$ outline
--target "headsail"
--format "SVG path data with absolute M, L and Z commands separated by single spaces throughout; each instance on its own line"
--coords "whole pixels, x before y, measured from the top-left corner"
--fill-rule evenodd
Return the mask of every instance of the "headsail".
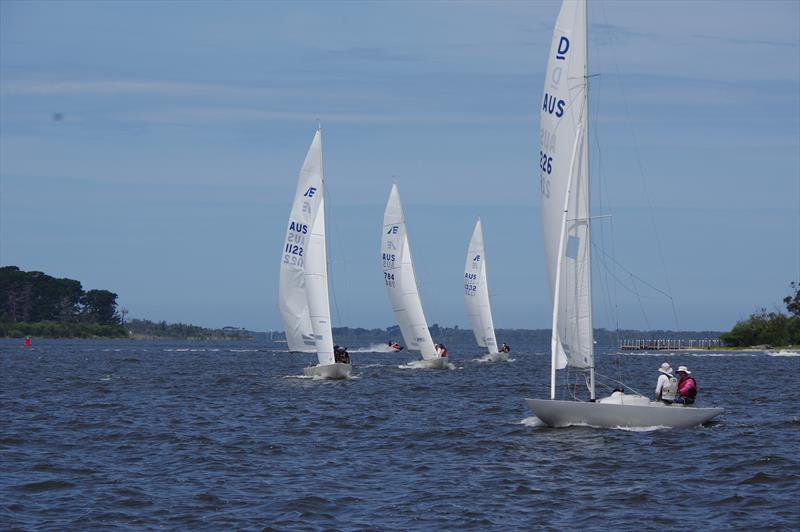
M 283 320 L 289 352 L 318 352 L 320 363 L 333 363 L 328 300 L 323 191 L 323 178 L 321 136 L 319 129 L 315 134 L 300 172 L 293 206 L 290 216 L 281 260 L 279 288 L 279 307 Z
M 591 304 L 591 277 L 587 127 L 587 25 L 585 0 L 565 0 L 562 5 L 553 36 L 547 68 L 540 118 L 540 142 L 539 165 L 545 252 L 554 308 L 553 325 L 553 345 L 555 368 L 570 366 L 584 368 L 593 366 L 593 342 Z
M 415 276 L 405 220 L 397 186 L 393 184 L 384 214 L 384 218 L 381 245 L 381 256 L 385 283 L 394 314 L 401 331 L 408 350 L 419 351 L 424 359 L 438 358 L 427 324 L 422 307 Z
M 497 353 L 498 351 L 490 304 L 486 271 L 486 261 L 481 222 L 478 218 L 471 238 L 466 259 L 464 279 L 465 301 L 471 325 L 478 345 L 487 348 L 489 353 Z

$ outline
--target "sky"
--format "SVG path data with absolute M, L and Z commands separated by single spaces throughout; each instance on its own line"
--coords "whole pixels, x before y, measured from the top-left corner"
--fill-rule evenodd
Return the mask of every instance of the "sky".
M 495 325 L 500 328 L 548 328 L 551 308 L 543 251 L 538 186 L 538 114 L 551 35 L 559 1 L 512 2 L 92 2 L 0 2 L 0 263 L 82 281 L 84 288 L 112 289 L 132 317 L 259 330 L 282 330 L 277 305 L 278 266 L 298 173 L 319 119 L 322 126 L 327 201 L 332 310 L 334 326 L 384 327 L 395 324 L 383 284 L 379 254 L 382 214 L 394 175 L 404 204 L 421 295 L 429 324 L 467 326 L 462 277 L 467 245 L 477 216 L 482 218 Z M 758 308 L 778 309 L 793 280 L 800 280 L 800 1 L 602 1 L 589 3 L 590 130 L 593 213 L 600 217 L 593 227 L 595 327 L 726 330 Z

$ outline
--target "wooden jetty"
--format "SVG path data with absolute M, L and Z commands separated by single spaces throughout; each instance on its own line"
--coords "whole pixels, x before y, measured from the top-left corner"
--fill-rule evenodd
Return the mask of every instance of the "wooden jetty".
M 707 349 L 722 346 L 720 338 L 714 338 L 712 339 L 698 339 L 694 340 L 672 339 L 627 339 L 623 340 L 620 346 L 620 350 L 627 351 L 649 351 Z

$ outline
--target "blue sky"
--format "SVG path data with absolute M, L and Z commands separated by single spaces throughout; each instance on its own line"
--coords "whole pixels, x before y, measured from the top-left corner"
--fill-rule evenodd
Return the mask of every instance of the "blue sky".
M 548 48 L 559 2 L 18 2 L 0 1 L 0 262 L 81 280 L 85 287 L 115 290 L 132 316 L 213 326 L 236 325 L 261 330 L 281 328 L 276 302 L 279 257 L 297 175 L 319 116 L 322 121 L 328 203 L 334 324 L 383 328 L 394 323 L 380 274 L 379 232 L 392 177 L 396 175 L 407 216 L 420 286 L 429 323 L 466 326 L 461 280 L 464 257 L 476 216 L 483 218 L 496 326 L 548 328 L 550 308 L 542 245 L 537 187 L 538 111 Z M 595 261 L 595 326 L 675 328 L 671 303 L 639 279 L 673 295 L 681 329 L 726 329 L 759 306 L 775 307 L 800 275 L 800 2 L 590 2 L 590 62 L 592 123 L 591 130 L 594 212 L 614 216 L 595 225 L 595 243 L 635 276 Z

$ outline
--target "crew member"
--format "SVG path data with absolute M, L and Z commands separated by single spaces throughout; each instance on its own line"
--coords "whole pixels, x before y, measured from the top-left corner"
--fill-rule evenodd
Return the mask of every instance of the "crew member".
M 500 353 L 508 353 L 510 352 L 510 348 L 507 343 L 503 342 L 499 350 Z
M 679 366 L 677 373 L 678 377 L 677 390 L 677 396 L 674 402 L 685 404 L 694 404 L 698 391 L 698 386 L 693 376 L 686 366 Z
M 445 345 L 440 343 L 435 345 L 436 351 L 438 355 L 438 356 L 443 358 L 447 357 L 447 349 Z
M 350 358 L 346 348 L 338 345 L 334 345 L 334 357 L 336 363 L 345 363 L 350 364 Z
M 655 391 L 656 400 L 664 402 L 666 404 L 672 404 L 675 400 L 677 389 L 677 380 L 672 374 L 672 369 L 668 363 L 664 361 L 659 369 L 659 375 Z

